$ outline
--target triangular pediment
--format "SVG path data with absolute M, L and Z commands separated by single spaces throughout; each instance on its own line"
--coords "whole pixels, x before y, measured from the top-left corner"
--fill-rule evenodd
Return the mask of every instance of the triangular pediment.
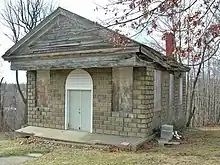
M 113 31 L 106 29 L 100 25 L 97 24 L 87 19 L 61 8 L 59 8 L 55 11 L 42 22 L 28 34 L 10 49 L 7 51 L 3 57 L 8 56 L 16 56 L 37 54 L 46 53 L 51 53 L 69 51 L 90 50 L 110 48 L 114 48 L 114 43 L 111 42 L 111 36 Z M 134 43 L 129 44 L 136 46 L 139 44 Z
M 106 47 L 112 47 L 113 45 L 109 43 L 108 39 L 104 37 L 100 34 L 100 30 L 98 30 L 98 27 L 91 27 L 91 25 L 86 24 L 86 21 L 84 24 L 78 20 L 70 20 L 69 18 L 60 15 L 58 18 L 57 23 L 46 32 L 42 35 L 36 40 L 30 44 L 29 45 L 29 49 L 33 52 L 37 53 L 41 53 L 42 51 L 46 52 L 69 51 L 75 51 L 88 49 L 95 49 L 101 47 L 101 48 Z

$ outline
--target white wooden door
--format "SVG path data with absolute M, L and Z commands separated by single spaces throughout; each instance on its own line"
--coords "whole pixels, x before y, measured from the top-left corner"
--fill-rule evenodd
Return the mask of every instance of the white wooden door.
M 69 112 L 69 129 L 81 131 L 90 132 L 91 128 L 91 106 L 91 91 L 87 90 L 69 90 Z
M 80 100 L 81 91 L 75 90 L 69 90 L 68 93 L 68 101 L 69 117 L 69 129 L 76 130 L 80 130 L 81 126 L 80 121 L 81 116 L 80 112 L 81 106 L 81 98 Z
M 89 73 L 84 70 L 80 69 L 75 69 L 77 70 L 72 71 L 67 78 L 66 83 L 66 90 L 65 119 L 65 129 L 79 130 L 80 131 L 92 132 L 92 121 L 93 109 L 92 111 L 93 106 L 92 105 L 93 99 L 92 94 L 93 96 L 93 84 L 92 79 Z
M 81 130 L 84 131 L 89 132 L 91 128 L 91 122 L 92 124 L 91 118 L 92 120 L 91 107 L 91 91 L 86 90 L 82 90 L 84 91 L 81 91 Z

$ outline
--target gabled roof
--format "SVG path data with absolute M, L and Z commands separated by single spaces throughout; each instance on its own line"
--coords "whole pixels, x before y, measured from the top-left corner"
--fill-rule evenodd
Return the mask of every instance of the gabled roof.
M 115 34 L 115 32 L 100 25 L 85 18 L 59 7 L 51 14 L 35 27 L 32 31 L 27 34 L 18 42 L 13 46 L 2 56 L 4 60 L 11 61 L 22 60 L 31 58 L 34 59 L 38 57 L 43 58 L 55 57 L 60 58 L 71 54 L 72 55 L 74 54 L 80 56 L 84 54 L 114 53 L 118 53 L 120 52 L 126 54 L 133 53 L 137 53 L 137 56 L 140 56 L 140 59 L 149 60 L 158 64 L 165 68 L 171 70 L 173 69 L 185 71 L 189 69 L 173 60 L 172 59 L 172 64 L 168 62 L 167 58 L 160 53 L 151 48 L 147 46 L 130 39 L 124 36 L 123 37 L 130 41 L 126 46 L 119 47 L 115 47 L 114 43 L 110 41 L 111 35 Z
M 2 56 L 4 60 L 7 56 L 8 56 L 12 55 L 16 49 L 17 49 L 23 45 L 21 44 L 23 44 L 28 40 L 34 35 L 37 33 L 55 18 L 59 15 L 62 14 L 64 14 L 64 9 L 63 9 L 59 7 L 58 9 L 53 12 L 53 13 L 48 16 L 41 22 L 32 30 L 27 34 L 20 40 L 15 44 L 7 51 L 6 50 L 5 54 Z M 66 10 L 65 12 L 67 12 Z
M 100 31 L 100 37 L 108 38 L 108 36 L 105 36 L 109 33 L 115 33 L 115 32 L 100 25 L 87 19 L 69 11 L 64 9 L 60 7 L 58 7 L 53 13 L 48 16 L 31 31 L 27 34 L 18 42 L 11 47 L 2 57 L 6 60 L 9 58 L 7 57 L 13 56 L 16 51 L 17 50 L 23 46 L 27 41 L 30 42 L 30 39 L 39 33 L 43 33 L 42 34 L 51 27 L 56 20 L 58 16 L 63 16 L 69 19 L 71 20 L 69 21 L 77 21 L 77 25 L 81 23 L 82 26 L 82 22 L 87 24 L 89 26 L 84 29 L 88 31 L 86 32 L 95 32 Z M 131 46 L 138 46 L 138 43 L 134 41 L 129 39 L 131 41 L 133 41 L 128 45 Z M 114 45 L 112 42 L 112 47 L 114 47 Z

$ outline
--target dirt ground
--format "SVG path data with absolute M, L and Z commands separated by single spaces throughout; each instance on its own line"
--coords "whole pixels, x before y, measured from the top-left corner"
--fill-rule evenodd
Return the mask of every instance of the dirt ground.
M 53 143 L 48 141 L 40 142 L 36 139 L 16 140 L 8 142 L 0 142 L 0 156 L 10 156 L 25 155 L 31 152 L 39 152 L 44 154 L 43 156 L 33 160 L 29 160 L 24 163 L 24 165 L 74 165 L 82 164 L 85 165 L 129 165 L 135 165 L 133 164 L 142 165 L 148 164 L 155 165 L 186 165 L 190 164 L 197 165 L 220 165 L 220 129 L 218 130 L 208 130 L 204 131 L 198 130 L 188 130 L 184 133 L 184 137 L 180 145 L 176 146 L 163 146 L 165 147 L 158 146 L 156 142 L 154 141 L 146 143 L 139 151 L 135 152 L 122 151 L 116 148 L 95 149 L 88 147 L 78 147 L 66 145 L 56 145 Z

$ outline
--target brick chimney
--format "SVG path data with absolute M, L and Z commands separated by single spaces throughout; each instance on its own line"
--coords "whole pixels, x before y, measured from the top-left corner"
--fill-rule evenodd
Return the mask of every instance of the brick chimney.
M 168 33 L 165 34 L 166 46 L 166 56 L 172 56 L 173 53 L 175 48 L 175 39 L 173 33 L 166 32 Z

